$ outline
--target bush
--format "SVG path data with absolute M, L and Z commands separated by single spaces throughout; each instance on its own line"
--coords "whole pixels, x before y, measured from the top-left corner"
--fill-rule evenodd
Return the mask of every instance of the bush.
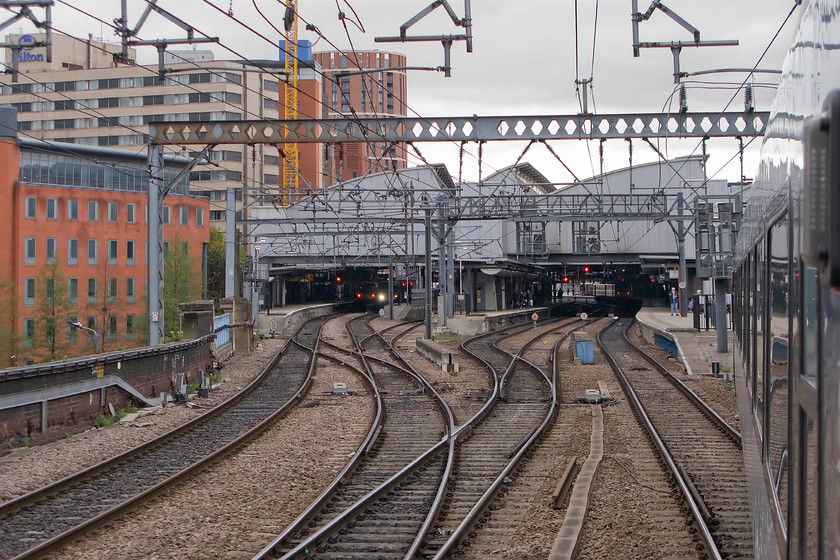
M 95 421 L 96 426 L 102 428 L 107 427 L 113 425 L 115 420 L 114 417 L 108 416 L 102 414 L 97 417 Z

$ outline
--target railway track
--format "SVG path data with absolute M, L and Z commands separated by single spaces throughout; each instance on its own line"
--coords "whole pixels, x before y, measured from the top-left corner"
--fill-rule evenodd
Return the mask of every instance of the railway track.
M 258 433 L 296 404 L 307 392 L 313 366 L 312 357 L 325 317 L 305 322 L 265 369 L 245 390 L 214 409 L 179 428 L 136 448 L 42 488 L 0 505 L 0 559 L 24 558 L 42 555 L 74 537 L 114 519 L 129 509 L 154 496 L 230 451 Z
M 534 344 L 557 332 L 568 332 L 581 323 L 571 320 L 547 329 L 542 328 L 513 354 L 504 351 L 498 345 L 499 339 L 511 333 L 495 333 L 466 342 L 462 347 L 480 360 L 496 373 L 497 380 L 492 407 L 482 421 L 468 424 L 470 429 L 456 435 L 464 441 L 459 444 L 455 475 L 447 492 L 450 496 L 433 530 L 427 537 L 423 551 L 423 557 L 444 558 L 452 554 L 458 546 L 480 534 L 487 519 L 487 509 L 498 494 L 512 481 L 510 477 L 533 444 L 553 422 L 557 404 L 557 388 L 553 373 L 548 375 L 539 367 L 523 358 L 524 353 Z
M 629 341 L 625 333 L 632 323 L 632 319 L 622 319 L 599 334 L 598 341 L 612 362 L 628 396 L 661 451 L 693 517 L 708 558 L 750 558 L 753 554 L 751 516 L 741 458 L 740 436 L 672 375 Z
M 375 382 L 381 411 L 367 446 L 354 467 L 343 472 L 325 493 L 285 531 L 259 554 L 256 558 L 355 558 L 360 557 L 403 558 L 423 525 L 435 499 L 448 457 L 447 439 L 452 426 L 451 411 L 429 385 L 410 370 L 394 365 L 390 347 L 369 325 L 370 317 L 361 317 L 348 322 L 348 328 L 357 346 L 356 356 L 361 360 L 369 377 Z M 332 352 L 350 357 L 350 353 L 333 348 Z

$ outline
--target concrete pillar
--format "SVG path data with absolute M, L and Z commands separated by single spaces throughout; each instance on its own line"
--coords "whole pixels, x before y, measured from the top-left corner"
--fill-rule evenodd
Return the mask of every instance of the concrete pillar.
M 220 299 L 220 305 L 224 313 L 230 313 L 230 323 L 233 325 L 244 325 L 249 322 L 251 313 L 251 308 L 247 299 L 240 296 L 228 297 Z M 253 325 L 241 326 L 231 328 L 231 339 L 233 346 L 233 350 L 235 354 L 248 354 L 250 351 L 250 344 L 252 337 Z

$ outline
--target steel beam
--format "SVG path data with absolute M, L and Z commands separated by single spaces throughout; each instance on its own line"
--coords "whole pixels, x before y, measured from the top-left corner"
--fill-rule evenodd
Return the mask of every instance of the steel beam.
M 313 119 L 281 121 L 250 120 L 238 121 L 191 121 L 150 123 L 150 142 L 163 145 L 210 144 L 373 142 L 420 142 L 467 141 L 593 139 L 733 137 L 762 135 L 769 120 L 769 112 L 643 113 L 584 115 L 401 118 Z

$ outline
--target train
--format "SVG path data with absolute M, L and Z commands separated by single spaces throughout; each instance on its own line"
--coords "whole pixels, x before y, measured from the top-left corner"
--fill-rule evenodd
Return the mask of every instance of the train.
M 752 513 L 756 559 L 840 559 L 840 283 L 840 0 L 805 0 L 798 6 L 799 26 L 787 56 L 763 141 L 758 172 L 748 194 L 736 248 L 732 280 L 733 342 L 733 368 Z
M 612 297 L 616 296 L 615 284 L 607 284 L 594 282 L 582 283 L 582 287 L 584 295 L 595 296 Z

